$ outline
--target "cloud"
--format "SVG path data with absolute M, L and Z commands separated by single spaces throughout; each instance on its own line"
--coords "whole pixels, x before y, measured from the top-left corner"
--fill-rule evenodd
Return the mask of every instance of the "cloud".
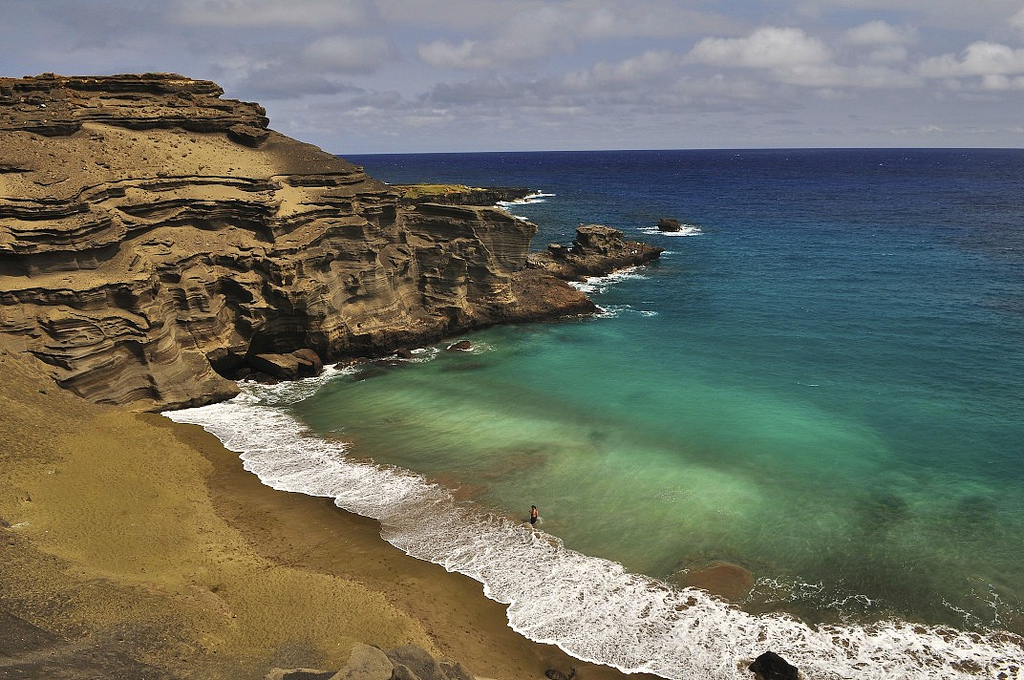
M 732 29 L 734 23 L 718 16 L 685 9 L 668 0 L 649 0 L 627 4 L 605 0 L 569 0 L 558 2 L 530 2 L 504 3 L 490 26 L 474 26 L 472 37 L 438 39 L 418 46 L 417 51 L 423 61 L 433 66 L 452 69 L 499 69 L 531 62 L 541 63 L 554 55 L 575 53 L 582 45 L 607 41 L 618 42 L 633 39 L 663 40 L 703 31 Z M 425 6 L 437 8 L 437 13 L 447 15 L 449 11 L 430 1 L 416 5 L 417 16 L 422 16 Z M 396 0 L 387 0 L 389 17 L 395 12 Z M 436 16 L 423 21 L 436 23 Z M 483 13 L 478 10 L 472 13 L 478 17 Z M 509 14 L 510 6 L 518 10 Z
M 447 39 L 441 39 L 418 47 L 417 51 L 421 59 L 434 67 L 464 69 L 490 69 L 505 68 L 532 61 L 541 61 L 554 54 L 572 53 L 581 40 L 609 35 L 614 29 L 614 18 L 600 9 L 580 14 L 569 12 L 561 5 L 532 5 L 507 19 L 492 37 L 473 40 L 465 39 L 460 42 Z
M 178 0 L 178 5 L 172 16 L 178 23 L 195 26 L 244 27 L 280 27 L 333 28 L 339 26 L 351 26 L 364 25 L 372 14 L 367 0 L 291 0 L 284 2 L 277 0 Z
M 774 71 L 776 80 L 788 84 L 816 88 L 898 89 L 914 87 L 920 85 L 920 77 L 901 70 L 882 65 L 870 64 L 861 64 L 850 66 L 831 64 L 807 64 Z
M 1010 19 L 1009 24 L 1011 28 L 1024 35 L 1024 9 L 1021 9 Z
M 925 60 L 920 67 L 922 75 L 932 78 L 954 78 L 976 76 L 986 77 L 991 76 L 1009 76 L 1017 74 L 1024 74 L 1024 48 L 1016 49 L 1001 44 L 983 41 L 973 43 L 958 55 L 947 54 Z
M 908 57 L 908 51 L 906 47 L 902 45 L 882 45 L 871 51 L 867 56 L 867 60 L 872 63 L 880 64 L 905 62 Z
M 335 73 L 352 74 L 369 74 L 396 57 L 388 41 L 380 36 L 349 37 L 345 36 L 331 36 L 316 40 L 305 47 L 302 54 L 307 65 Z
M 593 67 L 593 78 L 600 82 L 640 83 L 669 74 L 677 72 L 683 59 L 679 54 L 666 50 L 649 50 L 639 55 L 631 57 L 614 64 L 599 62 Z
M 820 39 L 808 36 L 802 29 L 767 26 L 758 29 L 745 38 L 706 38 L 697 43 L 688 55 L 688 61 L 716 66 L 758 68 L 783 68 L 828 63 L 831 58 L 831 52 Z
M 485 49 L 479 47 L 477 41 L 465 40 L 458 45 L 446 40 L 440 40 L 421 45 L 417 48 L 417 53 L 422 60 L 434 67 L 449 69 L 482 69 L 490 67 L 494 62 L 493 57 L 487 54 Z
M 916 32 L 911 28 L 901 28 L 893 26 L 884 21 L 875 20 L 847 30 L 844 36 L 845 42 L 852 45 L 874 46 L 879 45 L 902 45 L 914 42 L 916 38 Z

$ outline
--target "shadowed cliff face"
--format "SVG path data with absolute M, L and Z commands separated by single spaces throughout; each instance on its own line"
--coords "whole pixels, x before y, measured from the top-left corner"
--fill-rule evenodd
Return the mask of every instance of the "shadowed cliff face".
M 255 104 L 221 100 L 217 85 L 169 74 L 138 76 L 0 79 L 0 344 L 37 357 L 61 385 L 91 400 L 150 408 L 180 407 L 223 398 L 235 392 L 235 384 L 219 376 L 250 354 L 312 348 L 326 358 L 376 354 L 437 340 L 448 334 L 495 323 L 590 311 L 593 305 L 574 289 L 523 269 L 534 227 L 494 208 L 423 205 L 404 209 L 389 186 L 367 177 L 361 169 L 315 148 L 269 131 L 263 109 Z

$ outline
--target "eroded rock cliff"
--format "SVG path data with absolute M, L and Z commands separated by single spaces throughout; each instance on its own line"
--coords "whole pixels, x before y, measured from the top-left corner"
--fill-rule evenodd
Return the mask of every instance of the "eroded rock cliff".
M 495 208 L 431 204 L 401 205 L 398 193 L 348 162 L 268 129 L 264 109 L 256 104 L 222 99 L 218 85 L 173 74 L 73 77 L 0 78 L 0 344 L 35 356 L 61 385 L 90 400 L 153 409 L 201 404 L 235 393 L 234 383 L 223 377 L 252 355 L 311 348 L 326 359 L 375 354 L 434 341 L 452 333 L 502 322 L 544 319 L 594 310 L 591 301 L 543 269 L 526 266 L 529 243 L 537 228 Z

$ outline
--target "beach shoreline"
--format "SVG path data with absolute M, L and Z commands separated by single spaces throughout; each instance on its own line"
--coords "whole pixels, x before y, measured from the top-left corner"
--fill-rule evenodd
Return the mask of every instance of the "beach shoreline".
M 553 646 L 531 642 L 508 628 L 503 605 L 487 599 L 476 581 L 404 554 L 380 538 L 377 522 L 339 510 L 330 500 L 277 491 L 261 484 L 215 437 L 196 426 L 175 423 L 161 416 L 90 404 L 57 388 L 23 359 L 5 350 L 0 356 L 0 405 L 10 417 L 4 418 L 0 510 L 3 555 L 0 570 L 0 640 L 0 667 L 24 674 L 46 671 L 47 677 L 81 677 L 81 672 L 137 671 L 164 678 L 262 678 L 272 667 L 338 669 L 358 642 L 388 648 L 415 643 L 440 658 L 460 662 L 475 676 L 491 678 L 543 678 L 546 670 L 579 667 L 578 677 L 601 680 L 626 677 L 614 669 L 579 662 Z

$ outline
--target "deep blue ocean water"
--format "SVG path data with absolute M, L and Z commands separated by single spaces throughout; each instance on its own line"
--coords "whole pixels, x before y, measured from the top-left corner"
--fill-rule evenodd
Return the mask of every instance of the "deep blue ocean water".
M 428 348 L 402 366 L 338 372 L 313 383 L 274 389 L 252 387 L 238 403 L 176 414 L 202 423 L 243 453 L 247 465 L 272 486 L 337 497 L 340 506 L 382 520 L 385 538 L 411 553 L 480 579 L 491 598 L 510 603 L 510 625 L 534 639 L 555 643 L 582 658 L 673 677 L 746 677 L 736 665 L 770 647 L 821 677 L 1020 677 L 1024 653 L 1016 640 L 992 633 L 1024 630 L 1024 151 L 923 149 L 591 152 L 398 155 L 348 157 L 371 175 L 392 183 L 433 182 L 530 187 L 543 195 L 507 209 L 539 225 L 535 248 L 571 241 L 578 223 L 602 223 L 667 249 L 658 263 L 585 285 L 605 313 L 590 319 L 497 328 L 465 336 L 475 348 L 467 354 Z M 686 573 L 721 561 L 741 565 L 756 578 L 754 590 L 735 607 L 679 587 Z M 275 446 L 249 444 L 244 432 L 272 421 Z M 685 236 L 660 235 L 654 227 L 661 216 L 685 222 Z M 539 533 L 521 525 L 531 504 L 540 507 Z

